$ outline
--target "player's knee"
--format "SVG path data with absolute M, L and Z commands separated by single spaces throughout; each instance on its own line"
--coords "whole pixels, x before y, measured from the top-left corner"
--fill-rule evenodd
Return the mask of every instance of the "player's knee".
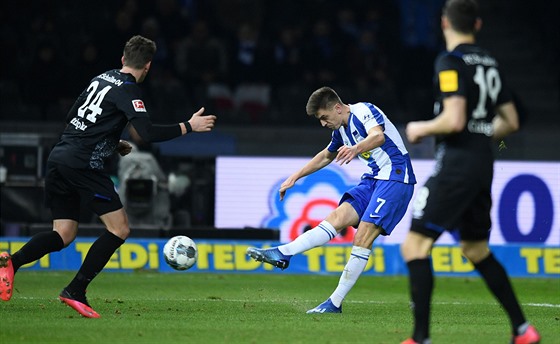
M 433 242 L 434 241 L 429 238 L 414 232 L 409 232 L 405 239 L 401 245 L 400 249 L 402 257 L 407 262 L 418 259 L 424 259 L 429 257 L 429 253 L 431 249 Z
M 126 240 L 130 233 L 130 229 L 126 213 L 123 208 L 119 209 L 119 210 L 102 215 L 100 218 L 105 225 L 108 231 L 121 239 Z
M 325 220 L 333 226 L 337 232 L 338 233 L 339 233 L 344 229 L 347 227 L 344 222 L 343 219 L 340 214 L 335 211 L 333 211 Z
M 338 207 L 329 214 L 325 220 L 331 224 L 335 228 L 338 233 L 350 226 L 357 226 L 359 222 L 359 217 L 355 210 L 352 206 L 345 202 Z
M 353 245 L 356 246 L 371 249 L 373 243 L 376 238 L 380 235 L 383 230 L 382 228 L 372 223 L 364 222 L 362 221 L 358 227 L 357 231 L 354 236 Z
M 406 238 L 401 245 L 400 248 L 401 255 L 406 262 L 413 260 L 416 255 L 417 257 L 416 248 L 407 238 Z
M 112 228 L 107 228 L 107 230 L 116 236 L 124 240 L 126 240 L 130 234 L 130 228 L 127 226 L 123 226 L 120 226 Z
M 490 252 L 487 244 L 479 242 L 468 242 L 462 241 L 461 244 L 462 253 L 467 259 L 473 263 L 478 263 L 484 259 L 488 256 Z
M 67 225 L 61 225 L 60 223 L 56 223 L 54 227 L 54 231 L 56 231 L 61 238 L 63 243 L 64 248 L 71 244 L 75 239 L 77 235 L 77 226 Z

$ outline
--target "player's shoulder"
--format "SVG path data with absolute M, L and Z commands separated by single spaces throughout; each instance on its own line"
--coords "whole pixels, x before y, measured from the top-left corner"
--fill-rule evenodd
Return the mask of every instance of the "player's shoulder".
M 449 69 L 450 68 L 456 69 L 463 64 L 463 52 L 456 49 L 452 51 L 444 51 L 438 54 L 435 61 L 435 66 L 437 70 Z
M 369 106 L 367 106 L 372 104 L 361 102 L 360 103 L 350 104 L 349 105 L 352 116 L 353 117 L 351 117 L 354 122 L 357 121 L 361 123 L 363 123 L 373 116 L 372 112 Z
M 354 104 L 350 104 L 350 108 L 352 115 L 351 120 L 356 126 L 361 127 L 368 127 L 371 123 L 378 124 L 383 124 L 388 120 L 382 110 L 373 104 L 368 102 L 361 102 Z
M 383 111 L 378 107 L 372 103 L 368 102 L 358 102 L 360 103 L 351 104 L 349 105 L 352 113 L 360 117 L 364 117 L 365 115 L 366 119 L 372 115 L 380 114 L 383 114 Z
M 366 113 L 371 111 L 368 108 L 367 103 L 363 102 L 360 102 L 356 103 L 347 105 L 350 107 L 350 110 L 353 114 Z

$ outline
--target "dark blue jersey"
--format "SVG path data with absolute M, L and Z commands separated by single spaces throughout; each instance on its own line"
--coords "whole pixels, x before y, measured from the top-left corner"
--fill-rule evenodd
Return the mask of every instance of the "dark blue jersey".
M 466 114 L 466 126 L 462 132 L 455 134 L 438 137 L 438 142 L 443 142 L 447 148 L 456 148 L 478 154 L 492 154 L 492 143 L 493 128 L 492 121 L 496 113 L 496 109 L 499 105 L 512 100 L 511 94 L 505 85 L 496 60 L 486 51 L 474 44 L 460 44 L 453 51 L 442 53 L 435 61 L 435 76 L 434 81 L 436 96 L 436 101 L 433 114 L 438 115 L 443 111 L 443 99 L 450 96 L 457 95 L 465 97 L 467 105 Z
M 154 126 L 151 122 L 139 88 L 134 77 L 130 74 L 123 73 L 115 69 L 106 72 L 92 79 L 89 85 L 80 95 L 67 115 L 67 125 L 58 144 L 53 148 L 48 160 L 74 168 L 85 168 L 97 170 L 104 170 L 104 163 L 115 151 L 123 131 L 130 121 L 140 135 L 146 142 L 167 140 L 181 135 L 180 125 L 160 126 Z

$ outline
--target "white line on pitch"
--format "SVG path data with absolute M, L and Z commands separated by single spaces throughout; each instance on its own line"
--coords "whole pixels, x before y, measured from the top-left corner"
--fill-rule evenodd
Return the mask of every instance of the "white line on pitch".
M 266 299 L 267 300 L 240 299 L 204 298 L 194 299 L 175 299 L 153 298 L 142 299 L 142 301 L 158 302 L 159 301 L 177 301 L 200 302 L 206 302 L 211 301 L 220 302 L 240 302 L 261 303 L 265 302 L 272 303 L 316 303 L 322 301 L 312 300 L 288 300 Z M 368 301 L 354 300 L 346 300 L 345 303 L 364 304 L 375 304 L 404 303 L 408 304 L 408 301 L 404 302 L 396 302 L 378 301 L 372 300 Z M 451 302 L 437 301 L 432 304 L 445 305 L 489 305 L 495 303 L 482 303 L 460 302 Z M 560 304 L 540 303 L 522 303 L 523 306 L 551 308 L 560 308 Z M 34 297 L 20 297 L 16 296 L 15 299 L 34 300 L 57 300 L 56 298 Z M 113 299 L 102 298 L 111 301 L 126 301 L 128 300 L 119 298 Z M 92 297 L 93 301 L 102 297 Z

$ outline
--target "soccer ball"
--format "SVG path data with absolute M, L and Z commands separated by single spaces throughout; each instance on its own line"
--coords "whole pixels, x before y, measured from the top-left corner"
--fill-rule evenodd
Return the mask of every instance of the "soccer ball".
M 175 270 L 186 270 L 191 268 L 196 263 L 198 255 L 198 251 L 196 243 L 190 238 L 186 236 L 177 236 L 170 238 L 164 246 L 163 252 L 166 263 Z

